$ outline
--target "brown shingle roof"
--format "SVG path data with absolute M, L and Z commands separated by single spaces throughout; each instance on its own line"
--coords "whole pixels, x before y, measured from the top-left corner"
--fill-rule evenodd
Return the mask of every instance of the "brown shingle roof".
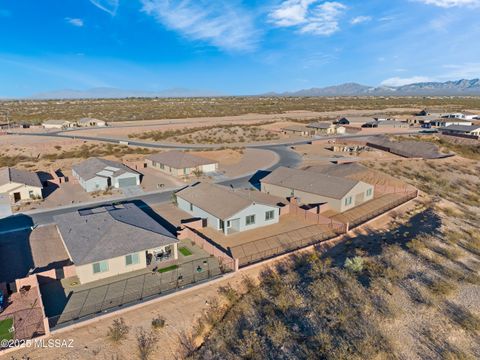
M 176 195 L 208 213 L 220 219 L 225 220 L 236 214 L 242 210 L 255 203 L 278 207 L 283 200 L 282 198 L 276 197 L 256 191 L 234 189 L 224 186 L 215 184 L 199 182 L 177 192 Z
M 8 167 L 0 169 L 0 185 L 10 183 L 10 182 L 23 184 L 31 186 L 38 187 L 42 188 L 42 184 L 39 177 L 35 172 L 31 172 Z
M 193 155 L 185 152 L 177 151 L 170 151 L 166 152 L 160 153 L 150 155 L 145 158 L 158 163 L 164 164 L 170 167 L 177 169 L 192 168 L 203 165 L 212 164 L 216 163 L 216 161 Z
M 314 172 L 288 168 L 284 167 L 279 167 L 260 181 L 260 182 L 284 187 L 296 190 L 304 191 L 309 193 L 336 199 L 341 199 L 354 187 L 360 182 L 345 178 L 331 176 Z

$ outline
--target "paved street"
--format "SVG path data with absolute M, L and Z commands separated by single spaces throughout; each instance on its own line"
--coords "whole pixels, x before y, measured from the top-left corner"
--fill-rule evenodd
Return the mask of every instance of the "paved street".
M 53 222 L 53 216 L 87 207 L 105 205 L 113 202 L 126 201 L 136 201 L 140 207 L 145 207 L 170 201 L 173 192 L 181 188 L 178 188 L 140 195 L 129 196 L 85 204 L 79 204 L 71 206 L 20 213 L 9 218 L 0 220 L 0 233 L 10 232 L 41 225 L 49 224 Z M 267 169 L 261 170 L 270 171 L 280 166 L 291 167 L 297 167 L 301 162 L 301 156 L 290 149 L 290 146 L 310 143 L 310 139 L 300 140 L 280 145 L 265 145 L 247 144 L 246 147 L 253 147 L 274 151 L 279 157 L 278 162 L 274 165 Z M 258 186 L 259 178 L 250 174 L 238 178 L 219 181 L 218 184 L 240 188 L 254 186 Z M 191 149 L 206 148 L 202 145 L 169 145 L 161 143 L 152 143 L 137 141 L 129 142 L 130 145 L 159 148 L 164 148 L 168 147 L 173 148 Z M 91 137 L 83 137 L 71 135 L 61 135 L 54 133 L 45 134 L 39 133 L 35 134 L 29 133 L 29 135 L 79 138 L 89 140 L 112 142 L 118 143 L 118 139 L 101 138 Z M 365 135 L 346 135 L 342 136 L 335 136 L 325 137 L 321 139 L 337 139 L 358 138 L 365 137 Z

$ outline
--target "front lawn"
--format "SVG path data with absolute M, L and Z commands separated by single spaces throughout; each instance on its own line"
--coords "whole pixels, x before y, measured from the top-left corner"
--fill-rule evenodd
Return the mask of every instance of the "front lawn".
M 13 325 L 13 318 L 6 318 L 8 319 L 1 320 L 0 323 L 0 340 L 9 340 L 13 339 L 13 333 L 9 332 Z
M 172 265 L 164 268 L 158 269 L 159 274 L 160 273 L 163 273 L 174 270 L 178 268 L 178 265 Z
M 192 252 L 186 247 L 181 247 L 180 246 L 179 251 L 183 256 L 188 256 L 192 255 Z

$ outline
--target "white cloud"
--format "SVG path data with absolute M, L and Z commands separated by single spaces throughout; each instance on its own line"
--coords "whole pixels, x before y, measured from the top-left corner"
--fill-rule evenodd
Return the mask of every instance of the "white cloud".
M 370 16 L 358 16 L 354 18 L 349 22 L 353 25 L 355 25 L 371 21 L 372 19 L 372 17 Z
M 461 7 L 475 7 L 480 6 L 480 0 L 416 0 L 418 1 L 428 5 L 432 5 L 444 8 Z
M 115 16 L 119 5 L 119 0 L 90 0 L 91 3 L 100 9 L 108 13 L 113 16 Z
M 246 11 L 233 1 L 226 2 L 217 0 L 141 0 L 144 12 L 152 16 L 167 28 L 181 33 L 186 39 L 204 41 L 219 48 L 231 51 L 244 51 L 254 49 L 257 41 L 258 32 L 255 28 L 254 23 L 254 18 Z
M 275 25 L 279 27 L 297 27 L 300 33 L 309 33 L 317 35 L 323 35 L 327 36 L 336 32 L 340 29 L 339 20 L 347 8 L 345 5 L 339 2 L 322 2 L 318 0 L 286 0 L 269 14 L 270 21 Z
M 444 65 L 443 68 L 445 69 L 442 74 L 439 78 L 446 79 L 452 79 L 456 80 L 461 79 L 465 79 L 480 78 L 480 62 L 470 62 L 472 63 L 456 64 L 452 64 Z
M 83 27 L 84 25 L 84 23 L 82 19 L 78 18 L 68 18 L 68 17 L 64 19 L 70 24 L 77 27 Z
M 393 86 L 393 87 L 406 85 L 416 83 L 434 81 L 431 78 L 423 76 L 414 76 L 409 78 L 393 77 L 382 81 L 380 85 L 385 86 Z

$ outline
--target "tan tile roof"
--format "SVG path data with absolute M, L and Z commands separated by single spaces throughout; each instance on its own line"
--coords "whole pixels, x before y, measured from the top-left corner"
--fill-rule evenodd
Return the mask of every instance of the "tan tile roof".
M 255 191 L 237 189 L 215 184 L 200 182 L 176 192 L 176 195 L 208 213 L 220 219 L 225 220 L 236 214 L 242 210 L 255 203 L 278 207 L 278 204 L 286 201 L 284 199 Z
M 193 155 L 185 152 L 179 151 L 170 151 L 166 152 L 160 153 L 150 155 L 145 158 L 168 166 L 176 169 L 193 168 L 198 166 L 212 164 L 216 163 L 216 161 Z
M 288 168 L 284 167 L 279 167 L 260 181 L 263 183 L 270 184 L 284 187 L 309 193 L 336 199 L 340 199 L 344 196 L 355 186 L 360 182 L 345 178 L 332 176 L 314 172 Z

